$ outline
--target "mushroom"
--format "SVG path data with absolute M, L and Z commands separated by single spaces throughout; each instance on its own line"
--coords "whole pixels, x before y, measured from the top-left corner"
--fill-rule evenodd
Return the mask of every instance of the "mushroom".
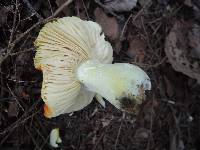
M 112 64 L 113 58 L 113 51 L 109 42 L 105 41 L 105 37 L 100 26 L 96 23 L 91 21 L 84 21 L 76 17 L 64 17 L 48 23 L 42 28 L 34 44 L 35 44 L 37 51 L 34 60 L 35 67 L 43 72 L 43 80 L 41 94 L 42 99 L 45 103 L 44 108 L 44 115 L 48 118 L 55 117 L 61 114 L 69 113 L 83 109 L 86 106 L 91 103 L 91 102 L 95 96 L 100 103 L 104 106 L 105 104 L 103 97 L 117 108 L 124 111 L 137 113 L 139 104 L 141 104 L 145 97 L 145 90 L 151 90 L 151 84 L 150 79 L 146 73 L 137 66 L 126 63 L 116 63 Z
M 49 142 L 52 147 L 56 148 L 60 145 L 57 145 L 63 142 L 62 141 L 60 137 L 59 128 L 54 128 L 56 129 L 52 129 L 50 133 L 50 135 Z

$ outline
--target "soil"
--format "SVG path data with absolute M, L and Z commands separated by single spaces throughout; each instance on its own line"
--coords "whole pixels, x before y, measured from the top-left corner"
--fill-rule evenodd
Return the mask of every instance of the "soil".
M 62 142 L 57 149 L 70 150 L 147 150 L 200 150 L 200 85 L 195 77 L 184 73 L 173 67 L 175 62 L 170 62 L 167 53 L 166 40 L 174 25 L 177 21 L 190 23 L 200 26 L 200 2 L 189 0 L 153 0 L 146 4 L 142 0 L 138 1 L 136 6 L 128 12 L 117 12 L 104 7 L 108 1 L 102 0 L 97 2 L 90 0 L 75 0 L 62 9 L 62 5 L 68 0 L 1 0 L 0 3 L 0 150 L 54 149 L 49 144 L 49 135 L 51 130 L 55 128 L 59 128 Z M 105 109 L 94 99 L 93 102 L 83 109 L 72 114 L 65 114 L 55 118 L 49 119 L 45 118 L 43 114 L 43 102 L 40 96 L 42 81 L 42 73 L 34 68 L 33 60 L 36 50 L 34 46 L 34 42 L 40 30 L 45 23 L 53 19 L 65 16 L 76 16 L 82 19 L 96 21 L 101 25 L 108 41 L 112 44 L 114 52 L 114 62 L 122 62 L 131 63 L 139 66 L 145 70 L 151 78 L 152 86 L 152 90 L 147 92 L 147 97 L 140 107 L 140 111 L 138 115 L 122 112 L 114 107 L 107 100 Z M 199 53 L 195 53 L 196 57 L 191 56 L 187 52 L 187 57 L 190 62 L 200 64 Z M 186 40 L 180 40 L 177 46 L 187 44 L 183 47 L 190 49 L 187 42 L 179 43 Z M 199 69 L 195 73 L 199 74 Z

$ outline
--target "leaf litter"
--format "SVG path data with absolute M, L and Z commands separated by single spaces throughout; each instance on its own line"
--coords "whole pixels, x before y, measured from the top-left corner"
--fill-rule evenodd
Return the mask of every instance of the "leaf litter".
M 103 4 L 104 8 L 108 9 L 110 11 L 114 11 L 118 12 L 129 11 L 135 7 L 137 3 L 137 0 L 103 0 Z
M 106 103 L 106 109 L 100 106 L 97 102 L 93 101 L 87 108 L 69 115 L 68 114 L 49 120 L 43 117 L 42 108 L 43 104 L 40 97 L 42 74 L 33 68 L 33 62 L 34 50 L 33 43 L 41 27 L 36 25 L 39 21 L 38 15 L 32 14 L 29 9 L 24 9 L 27 5 L 18 1 L 19 5 L 14 5 L 16 1 L 8 2 L 4 3 L 0 2 L 1 10 L 6 8 L 12 8 L 2 13 L 4 14 L 0 20 L 0 43 L 1 58 L 10 51 L 7 58 L 1 65 L 0 98 L 0 148 L 27 148 L 50 149 L 48 142 L 49 134 L 52 128 L 59 128 L 62 140 L 61 149 L 134 149 L 138 150 L 155 149 L 197 149 L 200 135 L 199 123 L 200 107 L 200 85 L 195 81 L 199 79 L 199 15 L 199 1 L 171 1 L 167 0 L 149 1 L 147 7 L 143 0 L 134 1 L 102 0 L 97 3 L 93 1 L 85 0 L 75 0 L 70 4 L 61 10 L 57 17 L 70 16 L 75 15 L 87 20 L 92 20 L 98 22 L 102 27 L 107 39 L 113 44 L 114 54 L 114 62 L 122 62 L 135 63 L 149 72 L 153 85 L 153 89 L 148 95 L 146 101 L 143 102 L 139 115 L 135 116 L 130 114 L 123 113 Z M 37 13 L 45 19 L 68 1 L 65 0 L 48 1 L 40 0 L 32 1 L 28 0 Z M 15 28 L 12 27 L 14 22 L 14 11 L 17 6 Z M 9 45 L 10 38 L 18 41 Z M 28 27 L 33 27 L 33 30 L 27 31 Z M 17 40 L 20 36 L 23 38 Z M 189 14 L 185 14 L 186 10 Z M 119 37 L 123 34 L 123 38 Z
M 192 78 L 197 79 L 198 82 L 200 82 L 200 63 L 199 65 L 200 51 L 200 26 L 199 26 L 193 22 L 180 21 L 176 21 L 174 25 L 166 39 L 165 48 L 165 52 L 173 68 L 177 71 L 179 71 L 187 75 Z

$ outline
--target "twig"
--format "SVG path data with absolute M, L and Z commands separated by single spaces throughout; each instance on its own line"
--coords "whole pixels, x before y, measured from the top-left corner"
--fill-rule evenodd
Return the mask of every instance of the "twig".
M 122 31 L 120 35 L 120 40 L 121 42 L 124 38 L 124 33 L 128 23 L 131 18 L 132 18 L 133 14 L 130 14 L 128 18 L 123 27 Z
M 17 39 L 15 39 L 12 43 L 8 45 L 8 47 L 2 50 L 2 53 L 6 53 L 5 54 L 4 56 L 0 56 L 0 67 L 3 61 L 4 62 L 10 55 L 14 48 L 16 44 L 20 41 L 21 41 L 22 38 L 35 28 L 40 25 L 46 23 L 50 21 L 55 20 L 55 18 L 64 8 L 70 4 L 73 0 L 69 0 L 67 1 L 60 7 L 56 10 L 54 14 L 47 18 L 43 20 L 38 22 L 28 29 L 23 33 L 19 35 Z
M 17 13 L 18 7 L 18 0 L 16 0 L 15 7 L 15 8 L 14 14 L 13 23 L 10 36 L 8 44 L 8 48 L 11 43 L 12 42 L 15 30 L 16 24 Z
M 14 101 L 14 97 L 8 97 L 4 98 L 0 98 L 0 102 L 4 102 L 8 100 L 9 102 Z M 12 101 L 12 99 L 13 99 L 13 100 Z
M 112 125 L 110 124 L 104 128 L 107 128 L 105 130 L 100 136 L 98 140 L 95 144 L 93 148 L 92 149 L 92 150 L 96 150 L 97 147 L 100 142 L 105 135 L 108 129 L 109 129 L 109 125 Z
M 151 68 L 155 68 L 159 66 L 165 62 L 167 58 L 165 56 L 161 61 L 154 64 L 148 64 L 133 62 L 131 62 L 129 63 L 137 65 L 143 68 L 150 69 Z
M 3 74 L 1 73 L 0 78 L 1 76 L 0 83 L 1 81 L 0 86 L 1 84 L 0 88 L 1 92 L 0 90 L 1 98 L 3 98 L 4 94 L 4 89 L 7 89 L 3 87 L 5 86 L 4 85 Z M 0 67 L 0 72 L 2 72 L 1 70 L 3 69 Z
M 177 119 L 176 114 L 172 106 L 170 104 L 169 107 L 171 110 L 172 116 L 174 120 L 176 130 L 177 134 L 176 136 L 178 140 L 178 141 L 177 145 L 181 144 L 179 143 L 181 140 L 181 130 L 179 125 L 180 121 L 180 117 L 178 117 Z
M 49 135 L 45 138 L 38 129 L 33 126 L 37 133 L 41 138 L 43 141 L 41 145 L 40 144 L 40 149 L 44 149 L 43 148 L 48 141 L 49 137 Z M 39 124 L 40 126 L 40 123 Z M 40 127 L 41 129 L 41 126 Z M 31 128 L 32 128 L 32 127 L 31 126 Z
M 28 0 L 23 0 L 23 1 L 27 6 L 29 9 L 31 13 L 31 14 L 35 14 L 36 16 L 39 20 L 43 20 L 43 18 L 40 14 L 39 15 L 33 7 Z
M 17 96 L 13 93 L 8 84 L 7 85 L 7 86 L 11 94 L 14 98 L 19 106 L 23 111 L 24 113 L 25 111 L 25 110 L 21 104 L 20 103 Z
M 0 67 L 2 63 L 3 62 L 7 59 L 8 55 L 9 57 L 10 55 L 13 50 L 15 45 L 20 41 L 21 41 L 22 38 L 36 27 L 37 27 L 37 26 L 50 21 L 54 19 L 50 19 L 48 18 L 43 20 L 39 22 L 38 22 L 31 27 L 23 33 L 19 35 L 20 36 L 16 39 L 10 44 L 9 45 L 7 49 L 3 49 L 3 53 L 5 53 L 5 55 L 0 57 L 3 57 L 1 58 L 0 59 Z
M 83 7 L 84 7 L 87 18 L 90 19 L 90 17 L 89 17 L 87 9 L 83 0 L 82 1 Z
M 35 50 L 35 48 L 30 48 L 26 50 L 13 53 L 10 54 L 10 56 L 14 56 L 19 54 L 24 53 L 30 52 Z
M 124 34 L 126 28 L 128 23 L 133 16 L 133 14 L 131 14 L 128 18 L 126 22 L 125 23 L 120 36 L 120 40 L 123 40 Z M 134 18 L 132 19 L 132 23 L 134 21 L 142 14 L 144 7 L 134 16 Z
M 166 102 L 170 104 L 175 105 L 177 103 L 174 101 L 165 99 L 161 99 L 161 101 Z
M 144 20 L 142 16 L 141 19 L 142 27 L 146 36 L 146 41 L 149 48 L 150 49 L 153 51 L 153 49 L 150 43 L 150 40 L 149 35 L 146 29 L 144 24 Z
M 38 150 L 41 149 L 39 145 L 37 143 L 35 139 L 27 127 L 26 125 L 25 128 L 27 132 L 31 138 L 33 142 Z
M 96 148 L 100 141 L 101 141 L 105 134 L 105 133 L 106 132 L 102 133 L 98 140 L 95 144 L 92 150 L 96 150 Z
M 117 137 L 115 141 L 115 150 L 117 150 L 117 144 L 119 139 L 120 133 L 121 135 L 121 130 L 123 122 L 125 117 L 125 113 L 123 113 L 123 114 L 120 126 L 118 132 Z
M 50 0 L 48 0 L 48 3 L 50 7 L 51 12 L 53 15 L 53 11 Z
M 64 8 L 70 4 L 73 0 L 69 0 L 67 1 L 58 8 L 50 18 L 56 17 Z
M 117 19 L 122 21 L 123 19 L 124 21 L 124 18 L 119 16 L 115 13 L 114 12 L 109 10 L 109 9 L 105 7 L 106 6 L 99 1 L 100 0 L 96 0 L 94 1 L 98 4 L 104 9 L 117 18 Z
M 33 114 L 25 118 L 24 118 L 25 115 L 26 117 L 26 113 L 24 113 L 24 115 L 14 123 L 10 126 L 6 128 L 3 132 L 0 133 L 0 135 L 2 135 L 8 132 L 8 134 L 4 137 L 5 138 L 1 140 L 0 143 L 0 148 L 3 144 L 13 131 L 14 129 L 20 125 L 25 122 L 39 112 L 38 110 L 37 112 L 36 112 Z M 23 120 L 22 121 L 23 118 L 25 119 Z
M 124 25 L 120 36 L 120 40 L 123 40 L 124 34 L 126 28 L 128 23 L 133 16 L 133 14 L 130 14 L 127 20 Z M 145 7 L 149 4 L 149 2 L 145 4 L 144 5 L 134 17 L 132 21 L 132 22 L 136 20 L 143 12 Z
M 156 96 L 153 95 L 152 103 L 150 115 L 150 127 L 149 131 L 150 129 L 149 136 L 146 149 L 147 150 L 151 149 L 150 148 L 151 141 L 152 137 L 152 133 L 153 123 L 153 115 L 154 107 L 153 109 L 154 105 L 154 97 Z
M 21 124 L 25 122 L 30 118 L 37 114 L 40 110 L 37 111 L 29 116 L 27 116 L 29 112 L 31 112 L 36 106 L 40 101 L 39 99 L 38 101 L 35 102 L 37 103 L 35 103 L 30 107 L 28 111 L 24 112 L 24 113 L 18 120 L 8 127 L 1 132 L 0 131 L 0 135 L 2 135 L 8 132 L 9 130 L 11 132 L 17 127 Z M 0 144 L 1 145 L 2 144 L 2 140 Z

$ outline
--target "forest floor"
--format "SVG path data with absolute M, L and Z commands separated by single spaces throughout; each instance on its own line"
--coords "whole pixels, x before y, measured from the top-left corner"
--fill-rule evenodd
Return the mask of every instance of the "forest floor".
M 62 141 L 58 149 L 69 150 L 75 149 L 82 150 L 192 150 L 200 150 L 200 56 L 200 1 L 192 0 L 138 0 L 136 5 L 134 6 L 126 0 L 75 0 L 70 3 L 66 0 L 1 0 L 0 3 L 0 150 L 6 150 L 17 149 L 21 150 L 26 149 L 53 149 L 49 144 L 49 135 L 51 130 L 55 128 L 59 128 Z M 108 41 L 112 44 L 114 52 L 114 62 L 125 62 L 135 64 L 146 70 L 151 79 L 152 85 L 152 90 L 148 92 L 146 100 L 142 103 L 140 111 L 137 116 L 119 111 L 107 101 L 105 109 L 94 99 L 92 103 L 85 108 L 70 115 L 66 114 L 52 119 L 48 119 L 43 116 L 43 102 L 40 96 L 42 80 L 42 73 L 34 68 L 33 60 L 36 50 L 34 46 L 34 42 L 40 30 L 45 23 L 64 16 L 77 16 L 84 20 L 91 20 L 99 23 L 102 27 Z

